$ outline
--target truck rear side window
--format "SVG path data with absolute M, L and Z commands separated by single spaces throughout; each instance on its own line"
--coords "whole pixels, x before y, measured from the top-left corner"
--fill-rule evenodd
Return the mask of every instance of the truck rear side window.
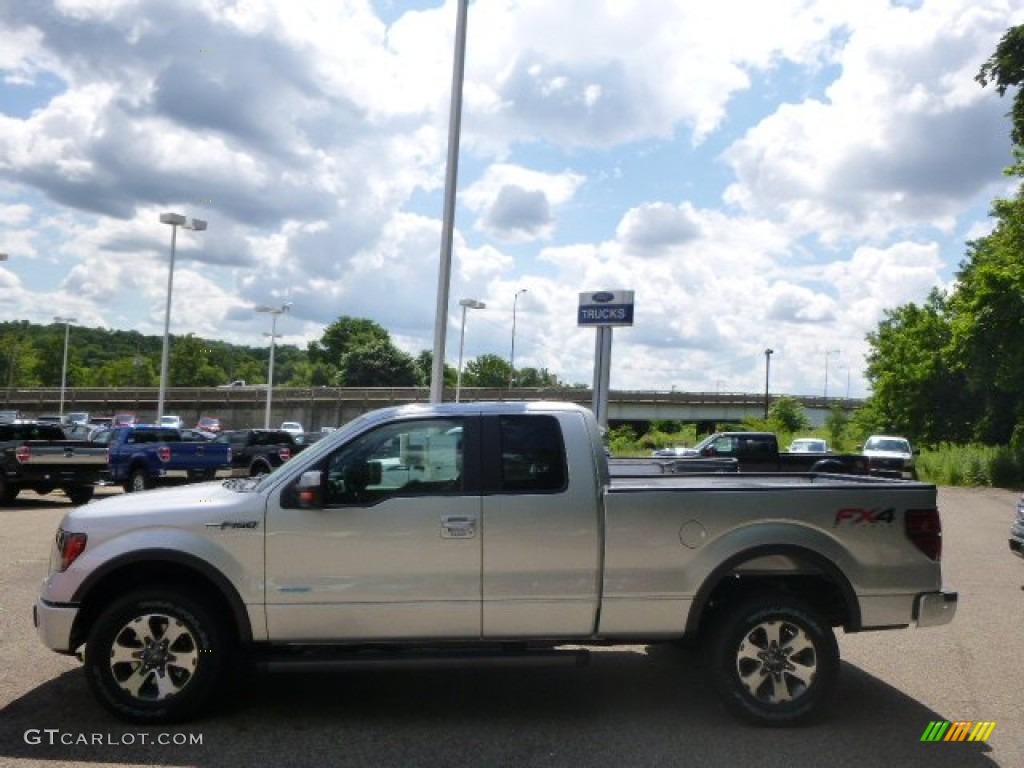
M 567 477 L 564 446 L 560 427 L 555 417 L 540 415 L 509 415 L 500 417 L 500 430 L 502 470 L 501 483 L 503 491 L 524 492 L 557 492 L 565 489 Z

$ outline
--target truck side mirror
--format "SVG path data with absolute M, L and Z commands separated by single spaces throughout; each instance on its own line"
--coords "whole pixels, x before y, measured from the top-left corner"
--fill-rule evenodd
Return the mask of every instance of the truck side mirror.
M 323 473 L 319 471 L 306 471 L 300 477 L 296 484 L 296 494 L 298 507 L 304 509 L 320 509 L 324 508 L 323 491 Z

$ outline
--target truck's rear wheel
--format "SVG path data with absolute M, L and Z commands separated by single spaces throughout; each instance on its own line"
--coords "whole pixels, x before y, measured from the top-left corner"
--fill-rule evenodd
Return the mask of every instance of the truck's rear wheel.
M 270 473 L 272 468 L 264 461 L 257 460 L 250 465 L 249 472 L 249 477 L 261 477 Z
M 129 721 L 141 723 L 166 723 L 182 721 L 198 714 L 210 703 L 225 666 L 227 634 L 206 605 L 174 592 L 147 590 L 128 595 L 114 602 L 98 617 L 86 644 L 85 666 L 89 684 L 97 698 L 113 713 Z
M 92 498 L 94 494 L 94 488 L 91 486 L 77 486 L 64 488 L 65 493 L 73 505 L 83 505 L 89 502 Z
M 152 485 L 145 470 L 143 469 L 136 469 L 131 474 L 124 486 L 125 492 L 138 492 L 150 489 Z
M 727 709 L 740 718 L 760 725 L 779 726 L 794 725 L 807 720 L 819 712 L 834 689 L 839 667 L 839 653 L 833 629 L 804 601 L 785 595 L 761 595 L 744 600 L 722 618 L 707 638 L 708 669 L 717 692 Z

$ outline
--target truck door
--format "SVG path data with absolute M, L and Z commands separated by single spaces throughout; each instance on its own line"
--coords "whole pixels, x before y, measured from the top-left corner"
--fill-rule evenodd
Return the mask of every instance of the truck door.
M 597 612 L 600 565 L 599 499 L 591 446 L 585 442 L 586 431 L 579 413 L 529 414 L 485 417 L 483 423 L 483 635 L 488 638 L 541 636 L 586 637 L 594 632 Z M 563 430 L 563 420 L 579 419 L 580 423 Z
M 268 511 L 266 526 L 266 608 L 269 635 L 274 640 L 375 640 L 443 637 L 477 639 L 481 636 L 481 564 L 480 497 L 478 465 L 479 428 L 476 418 L 417 418 L 380 425 L 338 448 L 314 465 L 323 474 L 325 509 L 300 509 L 289 506 L 287 488 Z

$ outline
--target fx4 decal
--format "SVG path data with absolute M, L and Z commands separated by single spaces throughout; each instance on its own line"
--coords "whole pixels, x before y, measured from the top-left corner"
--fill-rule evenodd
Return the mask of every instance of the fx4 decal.
M 891 524 L 895 522 L 896 513 L 894 508 L 880 509 L 858 508 L 841 508 L 835 514 L 834 527 L 845 524 L 852 525 L 874 525 L 882 523 Z

